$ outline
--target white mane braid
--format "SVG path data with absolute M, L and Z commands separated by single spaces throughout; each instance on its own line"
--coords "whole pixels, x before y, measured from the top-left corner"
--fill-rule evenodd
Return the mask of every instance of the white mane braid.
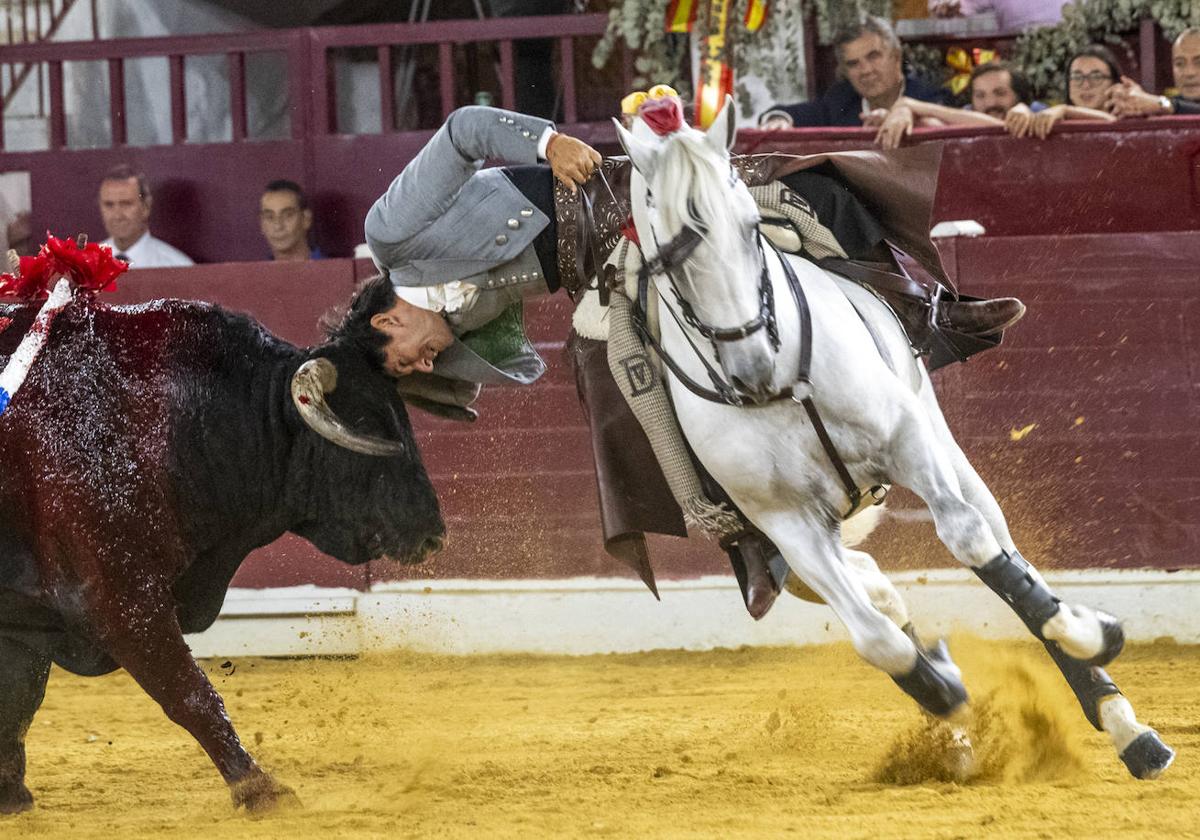
M 686 127 L 667 136 L 660 147 L 652 190 L 664 228 L 674 235 L 686 225 L 702 233 L 706 242 L 719 254 L 737 253 L 737 247 L 749 227 L 758 220 L 757 208 L 747 190 L 736 190 L 731 183 L 732 171 L 728 157 L 717 152 L 699 130 Z

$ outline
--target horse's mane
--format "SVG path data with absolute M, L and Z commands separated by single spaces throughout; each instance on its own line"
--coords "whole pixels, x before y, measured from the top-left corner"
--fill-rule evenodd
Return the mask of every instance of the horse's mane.
M 669 135 L 661 147 L 653 191 L 662 221 L 668 230 L 676 231 L 686 225 L 703 233 L 705 239 L 718 254 L 732 253 L 746 224 L 757 210 L 743 192 L 744 203 L 734 199 L 737 194 L 730 186 L 731 170 L 728 158 L 713 149 L 701 131 L 685 128 Z

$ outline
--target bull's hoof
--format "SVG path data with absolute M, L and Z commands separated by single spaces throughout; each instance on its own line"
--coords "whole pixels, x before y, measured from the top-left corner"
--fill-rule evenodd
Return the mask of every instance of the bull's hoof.
M 1146 780 L 1156 779 L 1168 768 L 1175 758 L 1175 751 L 1163 742 L 1154 730 L 1149 730 L 1140 735 L 1119 755 L 1131 774 L 1136 778 Z
M 231 785 L 231 793 L 235 809 L 244 807 L 248 813 L 258 815 L 285 808 L 297 808 L 301 806 L 300 800 L 292 789 L 276 781 L 264 772 L 242 780 Z
M 1099 653 L 1087 661 L 1089 666 L 1103 667 L 1115 660 L 1122 651 L 1125 641 L 1125 635 L 1121 624 L 1114 616 L 1097 610 L 1095 614 L 1101 625 L 1103 647 Z
M 34 800 L 30 791 L 23 784 L 19 784 L 14 788 L 7 787 L 0 789 L 0 815 L 9 815 L 21 813 L 32 809 Z

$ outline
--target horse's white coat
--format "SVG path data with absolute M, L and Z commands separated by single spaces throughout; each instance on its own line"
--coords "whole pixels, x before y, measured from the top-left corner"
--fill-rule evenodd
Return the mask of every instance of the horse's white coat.
M 1014 546 L 1001 509 L 954 440 L 938 406 L 926 370 L 914 358 L 899 323 L 884 304 L 863 288 L 826 272 L 801 258 L 767 252 L 781 344 L 774 353 L 763 332 L 715 348 L 694 330 L 663 312 L 660 317 L 663 347 L 695 382 L 708 382 L 699 354 L 748 394 L 775 393 L 797 381 L 800 321 L 778 259 L 789 259 L 808 298 L 812 320 L 812 381 L 815 401 L 836 448 L 861 489 L 880 482 L 906 485 L 929 505 L 939 538 L 962 564 L 976 569 Z M 849 498 L 802 407 L 789 399 L 742 408 L 713 403 L 696 396 L 671 375 L 670 389 L 682 429 L 698 457 L 744 512 L 780 549 L 794 573 L 837 613 L 861 657 L 894 677 L 910 673 L 918 655 L 913 641 L 899 629 L 908 618 L 902 599 L 867 553 L 845 550 L 837 538 Z M 707 235 L 686 263 L 679 289 L 708 325 L 726 328 L 750 321 L 759 310 L 757 248 L 730 245 L 727 233 L 744 229 L 746 187 L 720 178 L 726 168 L 724 113 L 701 144 L 699 132 L 687 128 L 659 140 L 640 122 L 631 134 L 617 129 L 634 165 L 631 188 L 633 218 L 647 260 L 685 225 L 722 235 Z M 1100 621 L 1091 610 L 1064 608 L 1042 630 L 1074 657 L 1089 658 L 1102 649 Z M 1115 745 L 1139 727 L 1130 707 L 1109 705 Z M 675 302 L 667 277 L 654 278 L 663 310 Z M 881 338 L 886 362 L 861 319 Z M 723 203 L 710 198 L 719 189 L 728 196 Z M 686 166 L 679 158 L 707 158 Z M 754 242 L 748 229 L 742 239 Z

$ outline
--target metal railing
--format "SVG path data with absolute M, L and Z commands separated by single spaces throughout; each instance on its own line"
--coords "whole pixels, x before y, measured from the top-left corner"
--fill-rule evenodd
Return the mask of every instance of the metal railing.
M 50 150 L 67 147 L 63 67 L 65 62 L 106 62 L 113 147 L 127 143 L 124 64 L 131 59 L 166 58 L 169 70 L 171 144 L 185 143 L 188 135 L 184 61 L 191 56 L 225 55 L 227 59 L 232 142 L 247 140 L 246 56 L 258 52 L 282 53 L 286 59 L 291 137 L 295 139 L 338 133 L 333 54 L 346 49 L 374 49 L 379 69 L 379 108 L 383 133 L 397 132 L 393 48 L 436 46 L 441 116 L 468 102 L 459 97 L 454 49 L 464 45 L 494 45 L 498 55 L 496 70 L 502 107 L 516 107 L 513 43 L 525 39 L 553 39 L 558 45 L 556 61 L 564 124 L 578 123 L 580 114 L 576 72 L 577 40 L 599 38 L 608 23 L 606 14 L 576 15 L 298 29 L 212 35 L 19 44 L 5 48 L 1 64 L 46 65 Z M 627 90 L 632 80 L 632 56 L 625 52 L 621 85 Z M 3 114 L 0 114 L 0 151 L 4 150 Z
M 6 44 L 11 45 L 51 41 L 68 14 L 77 5 L 77 0 L 8 0 L 4 12 Z M 6 109 L 37 65 L 31 64 L 7 64 L 7 74 L 0 74 L 0 101 Z M 98 37 L 96 0 L 89 0 L 92 38 Z M 38 90 L 37 100 L 40 109 L 44 93 L 44 81 L 40 72 L 37 78 Z

